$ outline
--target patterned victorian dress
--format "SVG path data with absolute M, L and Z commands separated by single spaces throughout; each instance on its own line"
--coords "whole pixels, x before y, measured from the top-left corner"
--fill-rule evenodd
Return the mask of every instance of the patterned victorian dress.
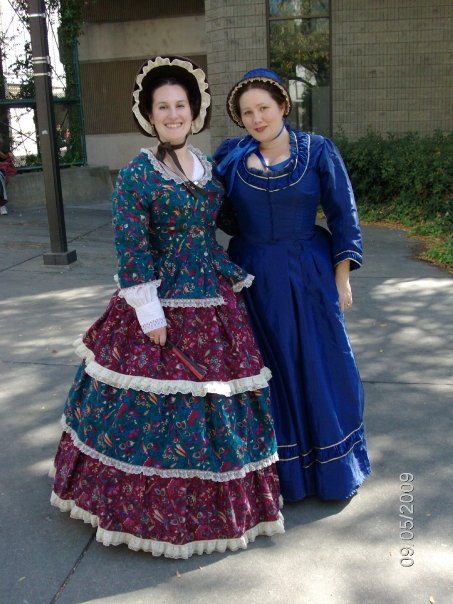
M 212 177 L 210 164 L 198 150 L 191 148 L 203 165 L 204 175 L 199 184 L 206 192 L 195 200 L 178 177 L 171 177 L 145 148 L 120 172 L 113 196 L 113 220 L 118 258 L 118 288 L 105 311 L 76 344 L 82 362 L 68 396 L 62 420 L 63 432 L 54 463 L 56 469 L 51 504 L 97 527 L 97 539 L 105 545 L 125 543 L 131 548 L 175 558 L 186 558 L 192 554 L 243 548 L 258 535 L 283 532 L 283 519 L 279 510 L 279 484 L 276 470 L 277 448 L 270 406 L 268 382 L 271 373 L 263 364 L 250 328 L 240 290 L 251 283 L 252 277 L 230 261 L 215 239 L 216 217 L 225 192 L 219 181 Z M 122 291 L 155 281 L 166 318 L 168 336 L 187 356 L 206 369 L 206 377 L 197 380 L 172 351 L 153 344 L 140 327 L 134 310 L 121 295 Z
M 362 260 L 361 236 L 356 207 L 350 182 L 339 151 L 329 139 L 289 128 L 291 152 L 289 160 L 267 172 L 248 168 L 246 157 L 257 148 L 252 137 L 227 139 L 216 152 L 215 160 L 230 192 L 220 214 L 219 226 L 233 235 L 228 250 L 231 259 L 256 277 L 253 284 L 243 295 L 264 361 L 272 371 L 271 396 L 279 453 L 278 469 L 282 495 L 286 501 L 297 501 L 314 494 L 324 499 L 346 499 L 353 494 L 370 472 L 363 419 L 364 399 L 362 384 L 345 327 L 334 277 L 334 265 L 349 258 L 352 270 L 358 268 Z M 315 224 L 319 204 L 324 209 L 329 231 Z M 245 156 L 230 163 L 223 161 L 239 148 L 249 149 Z

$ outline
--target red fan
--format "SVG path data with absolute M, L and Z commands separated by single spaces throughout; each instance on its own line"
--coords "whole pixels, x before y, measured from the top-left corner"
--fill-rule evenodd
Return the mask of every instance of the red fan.
M 172 351 L 180 360 L 199 380 L 203 379 L 207 371 L 207 368 L 201 366 L 191 359 L 184 353 L 173 343 L 167 339 L 166 342 L 165 347 Z

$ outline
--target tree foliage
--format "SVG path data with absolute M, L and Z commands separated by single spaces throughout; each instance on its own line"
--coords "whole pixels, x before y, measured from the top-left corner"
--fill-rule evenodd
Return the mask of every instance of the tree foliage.
M 295 21 L 276 21 L 271 23 L 270 35 L 271 57 L 271 66 L 283 77 L 287 79 L 296 79 L 296 69 L 299 65 L 305 67 L 314 77 L 318 86 L 328 83 L 330 71 L 329 35 L 328 31 L 316 30 L 311 29 L 311 20 L 297 20 Z
M 78 0 L 47 0 L 45 4 L 47 15 L 56 12 L 58 16 L 59 26 L 59 35 L 60 55 L 64 67 L 66 79 L 66 95 L 68 96 L 73 92 L 75 77 L 73 50 L 82 31 L 84 6 L 88 3 Z M 31 43 L 27 40 L 24 45 L 23 55 L 17 58 L 15 62 L 11 64 L 10 69 L 20 82 L 19 90 L 15 96 L 19 98 L 34 98 L 34 84 Z M 28 32 L 30 32 L 28 13 L 28 0 L 10 0 L 11 6 Z
M 76 50 L 78 39 L 82 32 L 84 11 L 87 4 L 96 2 L 96 0 L 46 0 L 45 5 L 48 27 L 51 22 L 53 28 L 58 22 L 58 47 L 59 55 L 64 71 L 64 87 L 63 97 L 59 96 L 55 101 L 58 114 L 57 136 L 64 132 L 63 143 L 60 147 L 61 161 L 65 164 L 79 163 L 83 161 L 84 136 L 83 123 L 78 87 L 78 66 Z M 8 68 L 14 74 L 19 86 L 13 97 L 19 99 L 35 99 L 35 82 L 32 58 L 32 47 L 30 39 L 24 43 L 22 52 Z M 27 0 L 10 0 L 10 4 L 23 26 L 23 31 L 18 34 L 22 37 L 25 30 L 30 36 L 29 9 Z M 39 137 L 36 136 L 38 154 L 34 156 L 27 156 L 24 161 L 28 165 L 39 165 L 41 161 L 39 151 Z M 34 118 L 36 127 L 36 114 Z

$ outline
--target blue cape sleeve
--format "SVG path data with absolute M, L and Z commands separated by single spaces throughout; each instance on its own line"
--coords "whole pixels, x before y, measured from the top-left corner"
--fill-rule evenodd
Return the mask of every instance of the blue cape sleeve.
M 213 158 L 213 169 L 214 173 L 221 181 L 225 182 L 225 170 L 219 170 L 219 166 L 231 151 L 236 147 L 238 143 L 241 139 L 238 137 L 233 138 L 228 138 L 223 141 L 219 146 L 215 152 Z

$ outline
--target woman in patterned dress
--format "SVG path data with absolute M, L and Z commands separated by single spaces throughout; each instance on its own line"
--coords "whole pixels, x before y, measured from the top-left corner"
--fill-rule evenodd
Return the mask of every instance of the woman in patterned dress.
M 210 110 L 210 94 L 204 72 L 188 58 L 158 55 L 143 63 L 135 80 L 132 111 L 137 127 L 146 136 L 158 136 L 158 146 L 144 149 L 120 171 L 113 196 L 113 222 L 118 261 L 118 287 L 104 313 L 75 345 L 82 361 L 69 394 L 62 419 L 63 433 L 55 459 L 55 474 L 51 504 L 97 527 L 97 539 L 105 545 L 125 543 L 128 547 L 174 558 L 244 547 L 257 536 L 283 532 L 283 519 L 279 510 L 279 484 L 275 466 L 277 451 L 268 390 L 269 371 L 263 364 L 248 322 L 240 290 L 249 286 L 253 278 L 229 260 L 215 239 L 216 217 L 225 192 L 204 155 L 187 143 L 187 136 L 207 126 Z M 196 365 L 192 370 L 182 361 L 178 349 Z
M 233 236 L 228 249 L 230 258 L 255 276 L 254 285 L 243 294 L 263 358 L 272 371 L 271 396 L 279 453 L 278 467 L 282 496 L 287 501 L 297 501 L 314 495 L 327 500 L 343 500 L 352 496 L 371 471 L 363 421 L 364 400 L 363 387 L 345 327 L 344 313 L 352 304 L 352 294 L 349 278 L 349 271 L 361 267 L 362 256 L 361 232 L 352 188 L 340 153 L 332 141 L 324 137 L 294 129 L 285 122 L 292 106 L 289 92 L 275 72 L 264 67 L 248 71 L 232 88 L 227 99 L 227 111 L 234 123 L 247 130 L 248 136 L 226 140 L 215 153 L 216 173 L 224 180 L 228 195 L 219 217 L 219 225 Z M 316 224 L 318 206 L 324 210 L 329 231 Z

